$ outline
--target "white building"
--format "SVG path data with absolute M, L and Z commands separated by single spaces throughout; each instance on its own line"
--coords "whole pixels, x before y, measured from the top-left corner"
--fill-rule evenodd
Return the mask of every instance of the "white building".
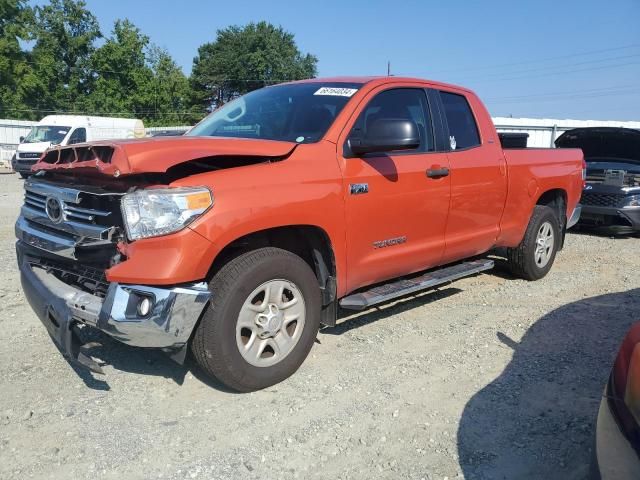
M 517 118 L 501 117 L 493 117 L 493 121 L 496 127 L 499 132 L 515 132 L 528 133 L 529 135 L 527 147 L 533 147 L 544 148 L 553 147 L 553 143 L 557 137 L 565 131 L 576 128 L 593 127 L 622 127 L 640 130 L 640 121 L 610 121 L 588 120 L 552 119 Z

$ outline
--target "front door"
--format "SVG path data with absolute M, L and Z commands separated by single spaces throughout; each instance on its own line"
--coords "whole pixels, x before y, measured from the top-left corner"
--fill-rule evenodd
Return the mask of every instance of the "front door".
M 436 152 L 432 118 L 425 90 L 421 88 L 400 88 L 386 89 L 382 88 L 372 91 L 362 103 L 363 107 L 354 115 L 355 121 L 345 129 L 339 145 L 346 145 L 340 159 L 343 165 L 346 206 L 348 285 L 349 291 L 411 272 L 419 271 L 437 265 L 444 252 L 444 238 L 450 199 L 450 181 L 447 175 L 427 175 L 427 170 L 447 172 L 448 160 L 446 152 Z M 348 136 L 354 134 L 360 136 L 372 123 L 385 118 L 409 119 L 417 125 L 421 139 L 420 146 L 414 150 L 385 153 L 373 153 L 358 157 L 351 155 L 348 146 Z

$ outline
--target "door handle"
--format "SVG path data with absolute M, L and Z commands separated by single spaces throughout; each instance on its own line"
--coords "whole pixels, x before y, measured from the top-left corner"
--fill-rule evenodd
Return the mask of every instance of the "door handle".
M 441 168 L 429 169 L 426 171 L 427 177 L 432 178 L 438 178 L 445 177 L 449 175 L 449 168 L 443 167 L 445 168 Z

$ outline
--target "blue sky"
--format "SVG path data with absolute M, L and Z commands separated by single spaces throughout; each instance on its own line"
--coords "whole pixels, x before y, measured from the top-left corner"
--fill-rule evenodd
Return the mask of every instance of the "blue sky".
M 490 1 L 384 1 L 370 0 L 316 1 L 238 0 L 222 2 L 191 0 L 85 0 L 99 20 L 104 34 L 109 34 L 116 18 L 128 18 L 157 44 L 167 49 L 188 74 L 198 46 L 215 38 L 216 30 L 230 25 L 265 20 L 282 26 L 293 33 L 301 50 L 315 54 L 319 59 L 319 76 L 386 74 L 386 66 L 389 59 L 393 74 L 415 76 L 457 83 L 472 88 L 484 99 L 493 115 L 613 120 L 640 120 L 640 0 Z

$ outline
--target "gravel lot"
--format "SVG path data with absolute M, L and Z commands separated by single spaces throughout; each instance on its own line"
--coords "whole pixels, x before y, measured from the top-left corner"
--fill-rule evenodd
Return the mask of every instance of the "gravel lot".
M 13 225 L 22 200 L 22 182 L 14 175 L 1 175 L 0 180 L 0 300 L 3 314 L 0 320 L 0 479 L 83 478 L 327 479 L 584 478 L 591 453 L 591 437 L 601 392 L 618 345 L 629 325 L 640 316 L 640 240 L 571 234 L 550 275 L 535 284 L 513 279 L 500 270 L 455 282 L 451 286 L 361 314 L 321 333 L 311 355 L 296 375 L 275 387 L 253 394 L 234 394 L 203 378 L 194 365 L 180 367 L 160 353 L 129 348 L 100 335 L 103 346 L 94 353 L 108 363 L 105 376 L 95 376 L 71 367 L 58 352 L 21 293 L 14 255 Z

